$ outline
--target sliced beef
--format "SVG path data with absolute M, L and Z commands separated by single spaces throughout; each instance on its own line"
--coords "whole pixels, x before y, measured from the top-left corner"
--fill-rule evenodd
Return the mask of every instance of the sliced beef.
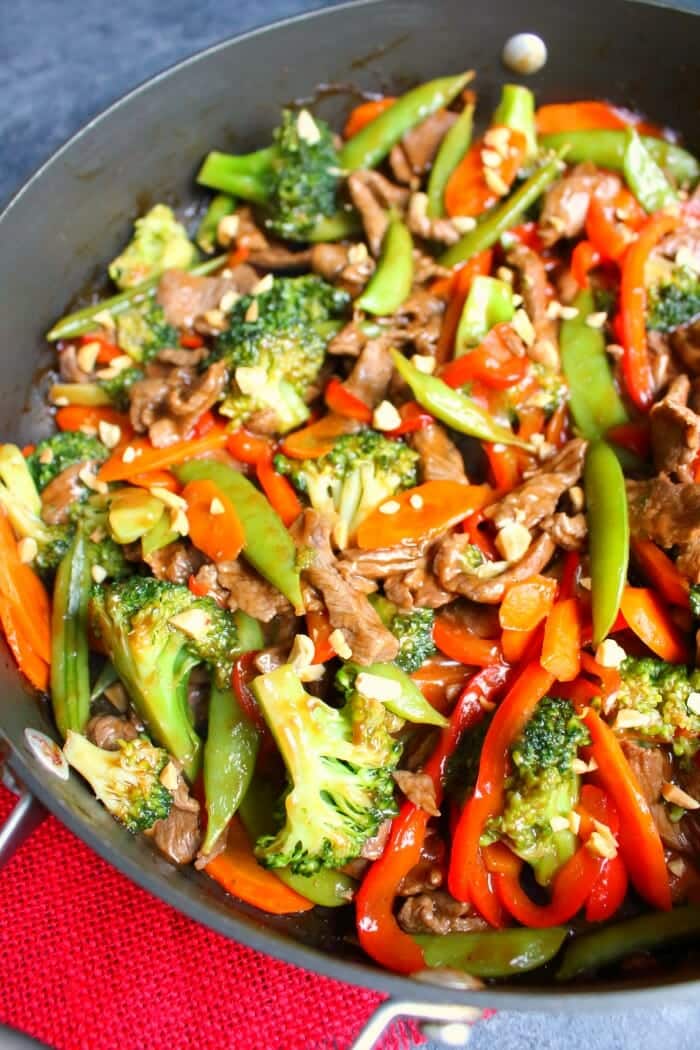
M 192 368 L 175 367 L 169 368 L 156 364 L 149 364 L 145 378 L 134 383 L 129 391 L 130 405 L 130 421 L 138 433 L 148 432 L 151 442 L 157 447 L 164 447 L 186 438 L 197 419 L 221 399 L 228 382 L 228 373 L 225 361 L 219 360 L 201 373 Z
M 612 199 L 619 191 L 622 184 L 618 176 L 606 171 L 601 171 L 588 162 L 577 166 L 569 173 L 555 183 L 546 193 L 539 223 L 539 234 L 546 246 L 552 245 L 562 238 L 573 238 L 579 235 L 583 230 L 591 198 L 594 194 L 602 199 Z
M 97 466 L 95 460 L 75 464 L 65 469 L 49 482 L 41 492 L 41 517 L 48 525 L 63 524 L 69 521 L 70 511 L 85 490 L 84 486 L 80 479 L 79 475 L 84 468 L 93 469 Z
M 447 245 L 451 245 L 457 242 L 462 235 L 458 223 L 447 217 L 429 217 L 428 212 L 428 196 L 422 192 L 416 192 L 411 195 L 407 215 L 407 224 L 411 232 L 421 238 Z
M 368 550 L 351 548 L 343 551 L 338 560 L 338 569 L 349 578 L 358 576 L 373 580 L 380 580 L 398 572 L 408 572 L 424 563 L 427 544 L 424 540 L 417 543 L 407 541 L 390 547 Z
M 400 348 L 410 347 L 418 354 L 428 356 L 436 356 L 437 347 L 441 331 L 445 305 L 443 300 L 431 294 L 427 288 L 414 287 L 411 295 L 393 315 L 388 337 L 392 346 Z
M 409 611 L 415 608 L 424 608 L 437 609 L 447 604 L 454 599 L 454 595 L 442 587 L 430 566 L 428 558 L 424 558 L 421 564 L 410 570 L 387 577 L 384 586 L 386 596 L 402 610 Z
M 664 388 L 677 372 L 674 359 L 672 355 L 669 335 L 660 331 L 650 330 L 647 334 L 647 347 L 653 388 L 655 395 Z M 624 377 L 621 372 L 619 365 L 615 372 L 615 377 L 621 389 L 625 389 L 624 384 Z
M 475 602 L 487 604 L 497 604 L 501 602 L 507 588 L 510 584 L 541 572 L 548 564 L 556 550 L 554 542 L 545 532 L 532 542 L 524 557 L 510 565 L 497 575 L 486 578 L 477 571 L 469 571 L 465 568 L 463 555 L 470 542 L 468 534 L 452 534 L 440 542 L 434 561 L 434 568 L 441 586 L 447 591 L 464 596 Z
M 489 506 L 484 512 L 485 516 L 493 521 L 498 529 L 509 522 L 519 522 L 529 529 L 554 513 L 560 498 L 572 487 L 577 484 L 581 476 L 587 443 L 581 439 L 572 439 L 528 479 L 498 502 Z
M 423 810 L 431 816 L 437 817 L 441 814 L 437 806 L 434 782 L 430 776 L 424 773 L 405 770 L 396 770 L 393 775 L 396 783 L 405 797 L 417 807 Z
M 119 749 L 118 741 L 129 741 L 135 739 L 139 734 L 138 728 L 131 719 L 110 715 L 96 715 L 88 721 L 85 732 L 89 740 L 98 747 L 111 751 L 115 751 Z
M 435 279 L 449 277 L 452 273 L 451 269 L 440 264 L 437 258 L 420 248 L 414 248 L 413 254 L 414 272 L 413 276 L 414 280 L 414 286 L 424 285 Z
M 669 819 L 668 812 L 661 793 L 663 784 L 674 780 L 673 760 L 667 750 L 661 747 L 645 746 L 631 739 L 621 739 L 621 747 L 648 804 L 661 839 L 666 847 L 681 852 L 688 852 L 691 844 L 685 829 L 687 818 L 674 822 Z
M 428 170 L 445 135 L 457 118 L 457 114 L 449 110 L 441 109 L 432 114 L 405 134 L 397 145 L 392 148 L 389 159 L 392 172 L 397 181 L 410 185 L 414 185 L 414 180 Z
M 471 904 L 457 901 L 446 892 L 441 890 L 437 890 L 430 892 L 408 897 L 402 905 L 397 916 L 399 924 L 404 931 L 411 934 L 438 934 L 443 935 L 454 932 L 467 932 L 487 929 L 488 925 L 474 909 Z
M 445 878 L 446 847 L 443 840 L 435 828 L 429 827 L 422 845 L 420 859 L 401 880 L 397 892 L 399 896 L 413 896 L 418 894 L 432 891 L 442 886 Z
M 579 551 L 584 548 L 587 536 L 587 523 L 585 514 L 581 513 L 570 515 L 563 512 L 557 512 L 544 519 L 541 523 L 542 528 L 552 539 L 557 546 L 567 551 Z
M 665 549 L 678 545 L 681 549 L 678 565 L 682 572 L 684 555 L 690 563 L 696 560 L 694 552 L 700 544 L 700 486 L 693 483 L 674 484 L 665 473 L 652 479 L 641 481 L 630 480 L 626 482 L 631 533 L 633 537 L 651 539 Z
M 408 201 L 410 191 L 394 184 L 384 176 L 373 170 L 360 170 L 352 173 L 348 179 L 348 189 L 353 203 L 360 214 L 371 253 L 376 257 L 380 253 L 382 241 L 389 221 L 389 214 L 392 209 L 403 211 Z
M 144 556 L 143 559 L 157 578 L 180 584 L 187 584 L 190 575 L 196 574 L 202 563 L 202 555 L 193 547 L 184 541 L 177 540 Z
M 468 479 L 465 472 L 462 454 L 454 443 L 450 440 L 444 427 L 436 423 L 411 434 L 410 444 L 420 457 L 421 476 L 423 481 L 446 480 L 467 483 Z
M 354 245 L 331 243 L 314 244 L 311 250 L 311 269 L 326 280 L 345 289 L 354 297 L 361 292 L 375 269 L 375 263 L 363 243 Z
M 239 609 L 258 620 L 267 623 L 279 614 L 288 612 L 291 607 L 287 599 L 272 585 L 241 559 L 234 561 L 218 563 L 216 567 L 217 582 L 224 595 L 224 603 L 233 611 Z M 205 566 L 202 571 L 211 569 Z
M 330 341 L 328 345 L 328 353 L 332 355 L 341 356 L 358 357 L 368 340 L 358 321 L 351 321 L 340 330 Z
M 364 843 L 360 855 L 363 859 L 372 861 L 377 859 L 382 855 L 391 830 L 392 821 L 388 819 L 382 822 L 374 835 L 367 839 Z
M 205 346 L 190 349 L 184 348 L 167 348 L 160 351 L 156 354 L 155 359 L 159 364 L 173 365 L 179 367 L 194 368 L 200 364 L 202 360 L 208 356 L 210 350 Z
M 311 263 L 311 249 L 292 250 L 282 242 L 270 237 L 256 223 L 252 209 L 247 206 L 241 206 L 236 213 L 239 223 L 236 239 L 237 244 L 248 249 L 248 260 L 251 265 L 260 269 L 279 272 L 307 270 Z
M 303 571 L 303 579 L 322 595 L 332 627 L 342 631 L 352 652 L 352 659 L 362 665 L 391 660 L 398 654 L 398 641 L 384 625 L 365 595 L 353 587 L 340 572 L 330 544 L 331 524 L 314 510 L 308 508 L 292 528 L 299 546 L 311 550 L 315 555 L 311 565 Z
M 543 260 L 538 254 L 524 244 L 518 243 L 508 251 L 507 261 L 519 274 L 518 288 L 523 298 L 525 309 L 533 325 L 535 333 L 535 340 L 532 346 L 527 347 L 528 356 L 533 360 L 550 368 L 557 368 L 559 357 L 556 321 L 547 316 L 547 308 L 552 296 Z
M 189 864 L 194 860 L 200 845 L 202 837 L 200 822 L 200 805 L 191 795 L 180 773 L 177 788 L 174 795 L 172 808 L 167 818 L 155 822 L 147 834 L 152 837 L 155 844 L 168 860 L 179 865 Z
M 484 639 L 493 639 L 500 635 L 500 626 L 498 616 L 498 611 L 494 606 L 480 604 L 464 599 L 455 602 L 451 608 L 445 613 L 445 618 L 477 637 Z
M 371 408 L 375 408 L 385 397 L 392 377 L 393 365 L 388 346 L 386 337 L 369 340 L 364 346 L 348 377 L 343 384 L 346 390 Z
M 64 382 L 73 383 L 85 383 L 91 380 L 92 374 L 84 371 L 79 367 L 77 359 L 77 350 L 74 344 L 69 344 L 59 352 L 58 360 L 60 377 Z
M 696 538 L 685 543 L 680 547 L 676 563 L 677 569 L 694 584 L 700 583 L 700 539 Z
M 157 301 L 163 308 L 167 322 L 177 327 L 191 327 L 197 318 L 211 310 L 218 309 L 223 296 L 230 292 L 244 294 L 251 291 L 260 278 L 252 267 L 243 265 L 234 269 L 229 277 L 215 276 L 199 276 L 180 270 L 167 270 L 161 277 L 158 286 Z
M 674 353 L 685 369 L 693 376 L 700 376 L 700 318 L 680 327 L 671 333 L 669 337 L 671 347 Z
M 679 482 L 694 482 L 694 466 L 700 444 L 700 417 L 687 406 L 690 392 L 690 382 L 687 375 L 681 374 L 673 382 L 663 398 L 652 407 L 650 414 L 651 447 L 656 470 L 675 477 Z

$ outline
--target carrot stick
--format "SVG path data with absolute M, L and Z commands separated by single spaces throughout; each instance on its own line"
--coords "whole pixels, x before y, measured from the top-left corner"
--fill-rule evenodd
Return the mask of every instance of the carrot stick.
M 0 515 L 0 592 L 9 603 L 17 629 L 21 633 L 38 656 L 48 664 L 51 656 L 51 621 L 49 599 L 41 580 L 28 565 L 21 562 L 17 550 L 17 544 L 11 527 L 4 511 Z
M 64 431 L 75 431 L 88 429 L 97 433 L 100 421 L 119 426 L 125 439 L 129 437 L 133 432 L 128 415 L 107 407 L 92 407 L 77 405 L 68 405 L 58 409 L 55 418 L 58 429 Z
M 347 139 L 351 138 L 382 113 L 392 106 L 395 101 L 394 97 L 387 96 L 382 98 L 370 100 L 359 105 L 352 110 L 346 122 L 343 132 L 343 137 Z
M 647 588 L 628 587 L 624 589 L 620 606 L 620 610 L 627 624 L 646 646 L 664 660 L 674 663 L 688 663 L 690 654 L 684 638 L 670 617 L 668 610 L 660 597 L 653 591 Z
M 201 551 L 214 562 L 235 560 L 243 547 L 245 540 L 243 529 L 235 510 L 230 500 L 211 480 L 198 480 L 187 483 L 181 496 L 187 501 L 187 515 L 190 539 L 196 548 Z
M 436 646 L 445 655 L 466 665 L 478 667 L 487 667 L 500 662 L 503 656 L 498 640 L 481 638 L 467 628 L 448 617 L 444 616 L 436 619 L 433 631 L 433 639 Z
M 272 462 L 268 460 L 259 462 L 257 466 L 257 478 L 270 503 L 287 528 L 299 517 L 303 510 L 302 506 L 293 487 L 287 478 L 275 471 Z
M 0 593 L 0 623 L 13 656 L 21 671 L 34 687 L 43 692 L 47 691 L 49 682 L 49 664 L 39 656 L 31 645 L 18 622 L 15 608 L 4 594 Z
M 689 601 L 689 583 L 676 567 L 672 560 L 652 541 L 641 539 L 632 539 L 631 546 L 634 559 L 639 566 L 649 582 L 662 596 L 666 602 L 688 609 Z
M 540 662 L 543 667 L 555 676 L 556 680 L 566 682 L 574 680 L 579 675 L 581 664 L 581 628 L 578 604 L 575 598 L 567 598 L 555 603 L 545 623 L 543 644 Z
M 472 512 L 481 509 L 490 499 L 492 491 L 488 485 L 469 485 L 448 481 L 432 481 L 404 491 L 378 505 L 359 526 L 356 539 L 358 546 L 363 549 L 370 549 L 397 544 L 405 540 L 418 540 L 444 530 L 455 524 Z M 381 508 L 389 508 L 388 513 Z
M 110 458 L 103 464 L 98 473 L 98 479 L 107 482 L 130 479 L 133 475 L 158 470 L 162 470 L 224 447 L 229 437 L 228 431 L 222 426 L 216 426 L 205 435 L 191 440 L 178 442 L 163 448 L 155 448 L 147 439 L 139 438 L 132 439 L 126 447 L 120 446 Z M 133 450 L 133 457 L 129 454 L 129 450 Z M 127 461 L 123 460 L 126 454 Z
M 499 620 L 502 628 L 517 631 L 530 631 L 548 616 L 554 603 L 557 587 L 557 580 L 537 575 L 513 584 L 507 590 L 499 610 Z
M 314 644 L 315 649 L 313 663 L 317 664 L 324 663 L 335 656 L 335 650 L 330 641 L 330 636 L 333 632 L 333 628 L 330 622 L 327 611 L 323 610 L 309 610 L 305 613 L 307 630 Z

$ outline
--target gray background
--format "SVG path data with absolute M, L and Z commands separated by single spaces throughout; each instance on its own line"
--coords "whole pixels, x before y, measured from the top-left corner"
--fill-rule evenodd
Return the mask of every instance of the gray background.
M 211 44 L 260 24 L 330 5 L 322 0 L 269 0 L 265 3 L 248 0 L 189 0 L 121 0 L 113 5 L 96 0 L 0 0 L 0 141 L 2 161 L 0 168 L 0 205 L 5 201 L 23 180 L 50 153 L 92 116 L 133 86 L 167 66 Z M 695 1049 L 700 1028 L 700 1007 L 692 1006 L 588 1017 L 500 1014 L 475 1028 L 470 1045 L 473 1050 L 520 1050 L 524 1048 L 582 1050 L 658 1050 L 660 1045 L 675 1050 Z M 685 0 L 684 6 L 700 11 L 700 0 Z M 16 1045 L 0 1032 L 0 1047 Z

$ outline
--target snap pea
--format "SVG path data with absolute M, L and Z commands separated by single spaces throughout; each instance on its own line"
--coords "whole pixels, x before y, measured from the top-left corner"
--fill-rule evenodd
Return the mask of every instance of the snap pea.
M 209 701 L 208 735 L 204 746 L 203 763 L 203 779 L 207 818 L 206 834 L 202 846 L 204 856 L 209 853 L 239 807 L 252 779 L 259 746 L 259 732 L 243 712 L 232 689 L 221 689 L 213 682 Z
M 333 869 L 322 869 L 311 876 L 294 875 L 286 868 L 274 869 L 274 874 L 284 883 L 317 905 L 325 907 L 336 907 L 349 904 L 356 887 L 355 881 L 345 874 Z M 267 834 L 275 832 L 275 821 L 274 816 L 279 794 L 271 784 L 256 776 L 252 780 L 239 809 L 238 814 L 252 842 Z
M 51 699 L 56 725 L 64 738 L 69 730 L 82 734 L 89 717 L 90 701 L 89 656 L 87 634 L 87 613 L 92 580 L 88 544 L 80 529 L 59 566 L 54 583 L 51 640 Z
M 170 514 L 164 510 L 156 523 L 141 537 L 142 554 L 147 555 L 166 546 L 178 538 L 178 534 L 172 528 Z
M 677 196 L 663 172 L 652 156 L 650 152 L 634 129 L 628 129 L 623 161 L 623 169 L 626 182 L 638 201 L 649 214 L 678 201 Z
M 606 636 L 618 614 L 622 592 L 626 582 L 629 553 L 629 531 L 627 499 L 623 472 L 615 453 L 603 440 L 589 444 L 584 465 L 584 483 L 589 540 L 591 588 L 591 607 L 593 626 L 593 646 L 598 645 Z
M 511 430 L 495 422 L 489 413 L 483 409 L 470 398 L 458 390 L 451 388 L 439 378 L 421 372 L 397 351 L 391 350 L 396 369 L 409 386 L 418 402 L 438 419 L 460 433 L 466 434 L 487 442 L 509 444 L 530 450 L 531 446 L 517 437 Z
M 425 698 L 416 683 L 400 668 L 395 664 L 387 661 L 364 666 L 351 665 L 355 671 L 379 677 L 397 683 L 401 689 L 400 696 L 395 699 L 381 700 L 385 707 L 394 714 L 412 723 L 444 727 L 449 723 Z
M 581 291 L 571 305 L 578 310 L 576 317 L 562 321 L 559 338 L 562 366 L 569 389 L 569 406 L 576 426 L 581 435 L 588 440 L 596 440 L 604 437 L 609 428 L 628 421 L 628 416 L 614 383 L 612 371 L 606 355 L 604 334 L 601 329 L 593 328 L 586 323 L 586 319 L 595 309 L 593 292 L 587 289 Z
M 228 194 L 218 193 L 212 199 L 200 223 L 195 236 L 195 241 L 202 251 L 209 254 L 215 250 L 217 243 L 217 232 L 219 223 L 221 219 L 232 213 L 236 206 L 234 198 Z
M 568 146 L 566 157 L 567 163 L 578 163 L 589 161 L 597 166 L 621 172 L 624 166 L 624 157 L 628 139 L 626 131 L 605 129 L 563 132 L 541 136 L 541 145 L 547 148 L 558 150 Z M 641 135 L 641 140 L 655 162 L 679 184 L 694 184 L 700 177 L 700 162 L 691 154 L 682 148 L 663 139 Z
M 455 342 L 455 357 L 460 357 L 483 341 L 490 330 L 498 324 L 512 320 L 514 313 L 513 294 L 512 287 L 504 281 L 483 275 L 476 275 L 473 280 L 459 320 Z
M 393 218 L 389 224 L 383 239 L 380 257 L 375 271 L 362 294 L 356 301 L 355 305 L 366 312 L 379 316 L 393 314 L 410 295 L 413 278 L 413 241 L 407 226 L 397 218 Z
M 443 935 L 414 935 L 415 939 L 422 949 L 428 967 L 445 967 L 464 971 L 474 976 L 486 978 L 500 978 L 532 970 L 546 964 L 557 954 L 568 933 L 565 927 L 551 927 L 540 929 L 515 928 L 497 931 L 454 933 Z
M 493 246 L 507 230 L 518 223 L 524 214 L 539 197 L 551 182 L 557 178 L 561 170 L 561 162 L 558 156 L 551 159 L 531 175 L 514 193 L 492 209 L 474 229 L 466 234 L 445 252 L 440 259 L 442 265 L 452 267 Z
M 289 600 L 298 614 L 303 613 L 304 609 L 300 586 L 300 573 L 296 563 L 296 548 L 290 534 L 263 494 L 244 476 L 224 463 L 208 460 L 193 460 L 172 469 L 182 483 L 197 480 L 209 480 L 214 482 L 232 503 L 242 526 L 245 538 L 243 553 L 254 568 Z
M 537 142 L 535 118 L 535 100 L 532 91 L 521 85 L 507 84 L 502 87 L 501 99 L 498 106 L 493 115 L 491 122 L 493 126 L 502 125 L 521 132 L 525 136 L 526 144 L 525 161 L 529 163 L 537 156 Z
M 51 342 L 61 339 L 72 339 L 94 328 L 96 315 L 106 312 L 115 317 L 148 299 L 153 297 L 160 279 L 159 275 L 116 295 L 85 307 L 65 316 L 58 321 L 47 334 L 46 339 Z M 219 269 L 226 263 L 226 255 L 220 255 L 190 268 L 189 272 L 202 277 Z
M 238 643 L 241 652 L 257 651 L 263 648 L 265 643 L 261 625 L 256 619 L 239 609 L 233 613 L 233 617 L 236 624 L 238 636 Z
M 558 980 L 569 980 L 580 974 L 611 964 L 631 954 L 663 948 L 672 942 L 700 935 L 700 908 L 696 905 L 687 905 L 665 912 L 656 912 L 609 925 L 575 938 L 566 948 L 561 966 L 556 975 Z
M 439 218 L 445 215 L 444 196 L 445 190 L 450 177 L 463 158 L 470 146 L 472 138 L 474 106 L 468 103 L 444 137 L 437 152 L 430 174 L 427 188 L 428 204 L 427 215 L 432 218 Z
M 347 141 L 340 152 L 339 163 L 343 170 L 350 171 L 376 167 L 387 155 L 404 134 L 437 110 L 449 104 L 473 77 L 473 70 L 454 76 L 441 78 L 424 83 L 409 91 Z

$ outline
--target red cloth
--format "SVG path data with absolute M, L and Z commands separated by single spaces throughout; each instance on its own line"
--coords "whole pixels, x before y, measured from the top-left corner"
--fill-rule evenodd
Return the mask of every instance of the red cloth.
M 51 816 L 39 828 L 0 874 L 0 1019 L 59 1050 L 269 1050 L 345 1050 L 382 999 L 375 993 L 320 977 L 252 951 L 198 925 L 135 886 L 88 849 Z M 406 1050 L 418 1036 L 410 1027 L 395 1026 L 382 1043 L 382 1050 Z M 9 813 L 15 799 L 0 786 L 0 823 Z

